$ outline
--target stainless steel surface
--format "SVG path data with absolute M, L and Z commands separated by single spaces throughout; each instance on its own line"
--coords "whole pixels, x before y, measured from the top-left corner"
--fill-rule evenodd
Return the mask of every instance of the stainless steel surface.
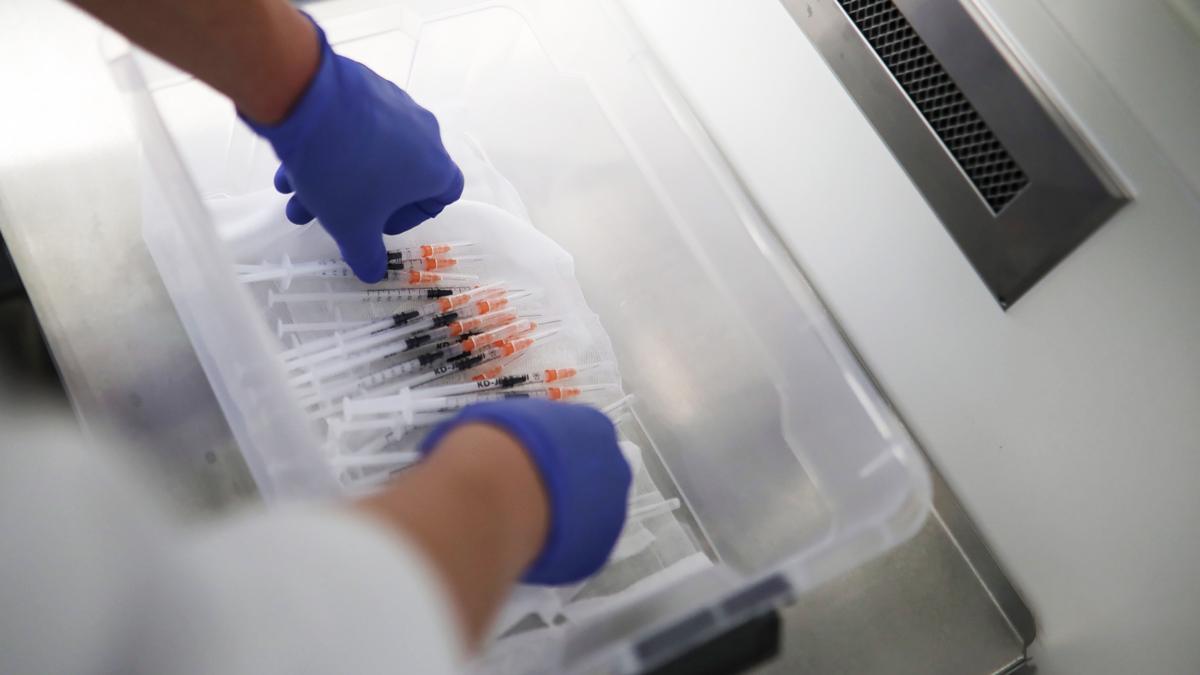
M 0 114 L 0 226 L 34 305 L 72 405 L 91 434 L 110 439 L 163 466 L 173 494 L 187 504 L 211 509 L 254 492 L 243 461 L 142 241 L 136 148 L 125 110 L 100 54 L 100 33 L 95 24 L 62 2 L 19 1 L 0 3 L 0 89 L 9 93 Z
M 801 598 L 783 613 L 785 627 L 781 659 L 756 671 L 764 675 L 781 675 L 785 673 L 842 674 L 888 673 L 893 675 L 943 673 L 999 673 L 1024 660 L 1024 652 L 1011 630 L 938 521 L 931 519 L 917 536 L 906 545 Z
M 945 532 L 1001 614 L 1008 627 L 1026 648 L 1036 639 L 1037 627 L 1032 613 L 995 558 L 958 499 L 950 489 L 940 471 L 935 468 L 934 517 Z
M 98 53 L 95 24 L 58 2 L 13 0 L 0 7 L 0 85 L 15 95 L 0 116 L 0 224 L 29 290 L 76 411 L 92 432 L 111 435 L 169 469 L 172 489 L 196 505 L 218 507 L 254 492 L 214 397 L 142 243 L 135 148 L 123 108 Z M 1022 642 L 981 583 L 980 564 L 971 565 L 961 554 L 969 550 L 943 524 L 959 522 L 957 516 L 929 521 L 919 535 L 893 553 L 799 600 L 785 618 L 785 656 L 763 672 L 899 672 L 992 673 L 1023 657 Z M 944 485 L 937 485 L 939 508 L 950 508 Z M 772 524 L 783 531 L 789 524 L 781 520 Z
M 1002 41 L 999 32 L 969 0 L 893 0 L 895 4 L 1027 176 L 1030 183 L 997 214 L 993 213 L 943 142 L 836 0 L 781 0 L 798 24 L 804 30 L 938 215 L 1001 306 L 1007 308 L 1127 201 L 1127 192 Z

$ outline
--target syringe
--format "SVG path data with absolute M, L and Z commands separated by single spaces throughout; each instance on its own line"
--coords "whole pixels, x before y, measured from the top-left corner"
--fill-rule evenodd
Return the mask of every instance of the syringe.
M 279 280 L 283 288 L 287 289 L 294 278 L 305 276 L 350 277 L 354 274 L 343 261 L 335 259 L 326 259 L 296 263 L 285 253 L 278 264 L 265 262 L 258 264 L 243 264 L 235 265 L 239 280 L 244 283 Z
M 340 437 L 343 433 L 385 428 L 387 432 L 370 440 L 365 444 L 351 451 L 354 455 L 377 452 L 389 444 L 402 438 L 408 430 L 424 426 L 431 426 L 452 417 L 457 414 L 456 410 L 436 412 L 415 412 L 410 410 L 406 415 L 401 413 L 399 420 L 393 411 L 391 417 L 347 420 L 334 417 L 326 418 L 332 435 Z M 635 396 L 627 395 L 599 410 L 617 424 L 628 415 Z M 639 519 L 661 513 L 662 504 L 649 505 L 645 508 L 636 500 L 630 504 L 630 515 Z M 358 399 L 353 402 L 356 406 L 364 401 L 383 400 L 395 397 L 377 397 L 372 399 Z M 336 407 L 343 411 L 350 401 L 344 401 Z M 668 511 L 679 507 L 677 503 L 664 509 Z M 400 392 L 417 393 L 406 388 L 401 388 Z M 632 463 L 632 460 L 626 452 L 626 459 Z M 614 384 L 600 386 L 615 387 Z
M 461 263 L 477 262 L 483 260 L 486 256 L 461 256 L 454 258 L 424 258 L 388 260 L 387 269 L 392 272 L 397 271 L 437 271 L 456 267 Z
M 471 382 L 478 382 L 489 379 L 493 379 L 502 374 L 506 367 L 506 364 L 500 363 L 490 366 L 479 373 L 471 376 Z
M 388 249 L 388 260 L 430 258 L 445 254 L 454 250 L 474 246 L 474 242 L 464 241 L 446 242 L 422 245 L 414 247 L 403 247 Z
M 398 441 L 411 429 L 435 425 L 454 416 L 456 412 L 447 412 L 445 413 L 436 413 L 424 414 L 417 419 L 421 420 L 410 427 L 405 427 L 402 423 L 391 427 L 384 433 L 356 448 L 349 450 L 349 456 L 369 456 L 378 452 L 391 443 Z
M 404 374 L 415 373 L 440 361 L 449 361 L 461 356 L 467 356 L 476 351 L 498 342 L 536 330 L 537 324 L 531 320 L 521 320 L 478 334 L 469 335 L 456 342 L 444 347 L 439 346 L 433 351 L 423 354 L 419 357 L 364 377 L 366 387 L 370 386 Z M 311 374 L 320 379 L 342 373 L 369 362 L 394 356 L 407 350 L 395 350 L 394 346 L 386 345 L 322 369 Z
M 395 327 L 405 326 L 421 318 L 452 311 L 472 301 L 504 294 L 505 290 L 501 286 L 502 282 L 495 282 L 471 289 L 467 289 L 456 293 L 445 293 L 433 296 L 434 300 L 414 309 L 397 312 L 388 317 L 342 334 L 335 335 L 310 341 L 282 353 L 284 360 L 291 360 L 300 356 L 320 351 L 360 337 Z M 380 291 L 364 291 L 359 293 L 375 293 Z M 267 294 L 270 302 L 271 291 Z
M 616 384 L 593 384 L 568 387 L 557 386 L 524 388 L 506 391 L 462 394 L 453 396 L 440 396 L 420 398 L 413 397 L 410 389 L 398 395 L 363 399 L 349 399 L 343 402 L 343 416 L 348 421 L 358 416 L 388 415 L 457 410 L 475 403 L 521 398 L 538 398 L 556 401 L 566 400 L 577 397 L 585 393 L 614 388 Z M 380 422 L 392 422 L 392 418 L 385 418 Z
M 237 265 L 238 279 L 243 283 L 253 283 L 267 281 L 279 281 L 282 288 L 286 290 L 295 278 L 354 278 L 355 274 L 347 264 L 339 260 L 329 259 L 293 263 L 285 253 L 280 264 L 265 263 L 258 265 Z M 454 267 L 461 261 L 482 259 L 482 256 L 468 256 L 457 259 L 421 259 L 409 261 L 403 260 L 388 263 L 387 280 L 411 283 L 411 270 L 435 271 Z
M 340 258 L 326 258 L 296 263 L 285 252 L 278 263 L 262 262 L 258 264 L 236 264 L 235 268 L 243 282 L 285 279 L 285 289 L 291 279 L 300 276 L 332 276 L 337 277 L 352 276 L 349 266 Z M 387 256 L 388 262 L 413 261 L 432 259 L 456 249 L 472 246 L 472 242 L 449 242 L 388 250 Z M 452 266 L 451 264 L 417 268 L 431 271 Z M 478 259 L 482 256 L 459 256 L 457 260 Z
M 466 339 L 466 334 L 498 327 L 517 321 L 518 317 L 514 309 L 465 319 L 437 329 L 405 338 L 404 347 L 391 355 L 428 346 L 439 348 L 454 344 L 452 340 L 456 338 Z M 347 383 L 330 387 L 326 386 L 320 387 L 318 394 L 314 394 L 313 403 L 323 400 L 330 400 L 357 390 L 380 384 L 385 381 L 413 371 L 407 368 L 407 362 Z M 435 356 L 425 356 L 431 361 L 440 358 L 440 353 L 434 351 Z
M 473 287 L 465 285 L 453 285 L 443 287 L 371 289 L 359 291 L 335 291 L 288 293 L 282 293 L 268 288 L 268 307 L 283 304 L 316 302 L 327 303 L 381 303 L 440 299 L 471 291 Z
M 401 365 L 423 360 L 434 362 L 441 358 L 444 350 L 454 349 L 461 354 L 461 340 L 467 338 L 458 338 L 435 343 L 427 343 L 411 350 L 402 345 L 387 344 L 361 352 L 342 361 L 332 362 L 312 369 L 290 378 L 288 382 L 292 387 L 301 387 L 327 381 L 368 363 L 404 354 L 409 351 L 420 350 L 433 350 L 405 362 Z M 317 398 L 327 398 L 330 394 L 326 394 Z
M 393 466 L 401 466 L 413 463 L 420 459 L 420 454 L 414 451 L 397 451 L 391 452 L 360 455 L 337 455 L 331 461 L 335 469 L 368 468 L 373 468 Z
M 521 398 L 541 398 L 551 400 L 566 400 L 577 397 L 590 387 L 600 388 L 605 385 L 589 385 L 582 388 L 549 387 L 541 390 L 496 392 L 484 394 L 472 394 L 435 400 L 431 399 L 415 400 L 399 395 L 371 399 L 349 400 L 343 403 L 344 419 L 327 418 L 331 438 L 340 438 L 344 433 L 387 430 L 394 433 L 391 440 L 396 440 L 408 430 L 435 424 L 455 412 L 474 403 Z M 351 412 L 352 408 L 361 405 L 376 413 L 390 415 L 385 417 L 376 416 L 363 418 L 361 412 Z M 359 418 L 351 418 L 352 413 Z
M 525 398 L 548 398 L 552 400 L 564 400 L 576 397 L 588 391 L 613 388 L 615 384 L 602 384 L 579 387 L 549 387 L 540 392 L 499 392 L 453 397 L 449 398 L 462 400 L 461 404 L 453 404 L 436 412 L 407 409 L 385 411 L 392 417 L 346 420 L 328 418 L 331 434 L 335 436 L 354 431 L 386 430 L 386 432 L 350 452 L 359 455 L 377 452 L 391 443 L 400 440 L 409 430 L 434 425 L 451 418 L 463 407 L 476 402 L 514 398 L 520 395 Z M 351 413 L 349 407 L 365 402 L 361 400 L 343 402 L 343 410 L 348 417 Z M 395 400 L 400 397 L 384 397 L 380 399 L 366 399 L 365 401 Z
M 405 339 L 406 348 L 414 348 L 438 340 L 466 336 L 473 333 L 483 333 L 516 322 L 519 317 L 516 310 L 510 309 L 500 311 L 489 309 L 484 313 L 473 312 L 474 316 L 462 310 L 451 313 L 460 315 L 459 319 L 446 324 L 437 320 L 441 315 L 433 318 L 436 327 L 422 331 Z M 509 304 L 506 298 L 503 304 L 491 301 L 482 301 L 478 303 L 487 307 L 504 306 Z
M 469 381 L 475 383 L 485 380 L 494 379 L 498 377 L 524 358 L 527 352 L 523 352 L 512 357 L 489 363 L 478 372 L 471 375 Z
M 485 317 L 479 321 L 472 321 L 478 318 L 491 316 L 511 306 L 515 301 L 528 296 L 530 292 L 521 292 L 505 295 L 499 293 L 487 296 L 469 303 L 452 311 L 434 315 L 425 320 L 409 325 L 421 327 L 411 339 L 417 341 L 425 332 L 435 332 L 447 327 L 453 327 L 451 333 L 456 335 L 472 331 L 484 325 L 495 326 L 495 322 Z
M 350 450 L 349 455 L 364 459 L 368 456 L 379 456 L 395 454 L 397 459 L 402 459 L 400 453 L 378 453 L 382 449 L 404 437 L 408 431 L 438 424 L 455 416 L 460 408 L 470 404 L 465 404 L 452 410 L 436 412 L 409 412 L 400 417 L 356 419 L 351 422 L 334 418 L 328 419 L 331 434 L 338 438 L 347 432 L 360 431 L 383 430 L 384 434 L 375 437 L 358 447 Z M 666 513 L 670 513 L 681 506 L 677 497 L 672 499 L 651 503 L 643 503 L 639 500 L 631 501 L 626 519 L 633 521 L 642 520 Z M 480 394 L 480 396 L 503 396 L 514 393 L 514 392 Z M 598 383 L 598 388 L 613 387 Z
M 413 391 L 413 395 L 421 398 L 453 395 L 499 389 L 510 389 L 518 386 L 536 384 L 547 384 L 572 378 L 581 373 L 595 369 L 605 364 L 598 363 L 570 368 L 546 369 L 533 372 L 483 379 L 476 381 L 426 388 Z
M 406 325 L 396 325 L 396 316 L 333 338 L 333 345 L 318 352 L 300 355 L 287 361 L 288 368 L 293 370 L 307 367 L 381 344 L 397 341 L 411 335 L 409 341 L 418 345 L 422 340 L 419 334 L 454 325 L 462 320 L 489 315 L 510 305 L 515 297 L 524 297 L 517 293 L 504 298 L 499 296 L 503 291 L 497 290 L 496 295 L 490 295 L 453 311 L 435 315 Z M 457 335 L 475 328 L 460 326 Z M 422 339 L 425 343 L 431 339 Z M 368 331 L 369 327 L 377 330 Z
M 487 346 L 455 365 L 458 370 L 466 370 L 487 361 L 510 357 L 531 347 L 535 344 L 548 338 L 558 333 L 558 328 L 543 333 L 504 340 Z
M 500 298 L 506 294 L 510 301 L 533 295 L 531 291 L 520 291 L 513 289 L 506 290 L 499 285 L 503 282 L 493 282 L 468 292 L 440 299 L 436 302 L 408 312 L 401 312 L 393 317 L 399 326 L 422 316 L 430 316 L 436 314 L 447 314 L 474 302 Z M 500 307 L 492 307 L 487 310 L 480 309 L 480 312 L 491 311 Z
M 414 247 L 404 247 L 387 249 L 387 260 L 435 258 L 451 251 L 474 246 L 474 242 L 461 241 L 457 242 L 445 242 L 422 245 Z M 285 253 L 279 264 L 264 261 L 258 264 L 238 264 L 234 267 L 239 271 L 256 271 L 268 268 L 282 267 L 291 262 Z M 302 263 L 290 263 L 294 266 L 305 265 L 312 265 L 333 266 L 345 263 L 341 258 L 322 258 Z
M 539 324 L 531 319 L 522 319 L 467 338 L 461 344 L 464 353 L 470 353 L 491 345 L 531 332 L 537 328 Z
M 329 439 L 339 439 L 346 434 L 369 431 L 394 431 L 398 433 L 392 440 L 397 440 L 405 431 L 430 425 L 435 424 L 445 416 L 445 412 L 435 412 L 414 413 L 407 417 L 394 416 L 390 417 L 376 417 L 365 419 L 346 420 L 338 417 L 330 417 L 326 419 L 329 429 Z
M 553 329 L 545 332 L 511 341 L 502 341 L 469 355 L 462 355 L 454 360 L 439 364 L 428 372 L 387 386 L 381 387 L 369 393 L 374 396 L 396 393 L 406 388 L 414 388 L 453 373 L 467 371 L 479 366 L 502 360 L 513 361 L 511 357 L 515 357 L 531 347 L 552 337 L 558 333 L 559 329 Z M 369 378 L 379 374 L 375 373 Z
M 402 375 L 416 373 L 442 361 L 449 361 L 461 356 L 466 356 L 489 345 L 533 331 L 538 325 L 531 320 L 523 320 L 498 327 L 492 330 L 433 345 L 434 349 L 418 357 L 368 375 L 358 381 L 355 386 L 369 387 Z M 334 377 L 371 362 L 396 356 L 410 350 L 389 344 L 363 352 L 353 357 L 291 378 L 289 384 L 297 386 Z
M 333 397 L 350 394 L 359 389 L 369 396 L 389 395 L 407 388 L 418 387 L 454 373 L 464 372 L 478 366 L 489 366 L 475 377 L 490 373 L 492 378 L 498 376 L 504 368 L 520 360 L 525 355 L 524 350 L 509 358 L 491 358 L 476 363 L 473 357 L 465 361 L 449 361 L 440 363 L 430 370 L 397 383 L 387 384 L 391 380 L 410 372 L 413 367 L 400 364 L 384 371 L 377 371 L 350 383 L 345 383 L 332 387 L 319 383 L 311 384 L 318 391 L 302 401 L 304 407 L 319 406 L 320 410 L 314 414 L 316 419 L 340 413 L 342 409 L 342 401 L 334 402 Z M 558 331 L 549 331 L 538 339 L 548 338 Z
M 458 274 L 454 274 L 435 272 L 428 272 L 412 270 L 408 272 L 405 280 L 403 273 L 401 275 L 401 281 L 406 280 L 407 283 L 414 286 L 421 285 L 446 284 L 461 284 L 474 282 L 478 280 L 478 275 Z

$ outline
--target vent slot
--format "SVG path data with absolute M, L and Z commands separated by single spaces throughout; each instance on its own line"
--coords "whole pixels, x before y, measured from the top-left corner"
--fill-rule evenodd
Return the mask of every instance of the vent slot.
M 975 11 L 977 0 L 781 0 L 955 241 L 1003 309 L 1010 306 L 1130 199 L 1130 192 L 1065 110 L 1058 108 L 1037 77 Z
M 892 0 L 837 0 L 840 5 L 949 151 L 995 215 L 1005 208 L 1029 182 L 1028 177 L 978 113 Z

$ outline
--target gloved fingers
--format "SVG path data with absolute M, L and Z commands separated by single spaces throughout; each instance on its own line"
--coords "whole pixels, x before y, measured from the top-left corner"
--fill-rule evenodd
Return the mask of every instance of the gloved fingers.
M 342 234 L 333 234 L 343 258 L 357 277 L 362 281 L 368 283 L 375 283 L 382 280 L 386 275 L 387 261 L 387 253 L 381 234 L 378 230 L 372 231 L 359 228 L 354 228 Z
M 282 165 L 282 163 L 275 172 L 273 181 L 275 189 L 282 194 L 287 194 L 293 192 L 293 189 Z
M 389 235 L 396 235 L 405 232 L 428 219 L 432 216 L 418 204 L 410 204 L 399 209 L 390 216 L 384 225 L 383 232 Z
M 303 225 L 311 222 L 314 218 L 313 214 L 304 205 L 300 200 L 298 196 L 294 195 L 288 201 L 285 206 L 285 214 L 288 220 L 297 225 Z
M 418 202 L 417 205 L 429 218 L 433 218 L 440 214 L 448 204 L 441 201 L 437 198 L 433 199 L 428 199 Z
M 438 198 L 431 198 L 405 206 L 395 212 L 384 225 L 384 233 L 390 235 L 400 234 L 441 213 L 447 204 L 443 202 Z
M 390 235 L 400 234 L 431 218 L 435 217 L 441 213 L 447 205 L 457 200 L 463 192 L 464 182 L 461 171 L 455 166 L 454 171 L 455 177 L 449 188 L 437 196 L 405 206 L 398 210 L 389 218 L 384 227 L 384 233 Z

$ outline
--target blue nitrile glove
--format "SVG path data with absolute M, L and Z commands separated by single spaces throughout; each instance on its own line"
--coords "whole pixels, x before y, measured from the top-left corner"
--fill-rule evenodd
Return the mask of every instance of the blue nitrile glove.
M 532 399 L 516 399 L 468 406 L 456 416 L 434 428 L 418 448 L 423 455 L 429 453 L 448 432 L 463 424 L 484 423 L 505 431 L 523 446 L 537 469 L 548 498 L 549 528 L 543 548 L 523 577 L 524 582 L 536 584 L 566 584 L 580 581 L 597 572 L 607 560 L 624 526 L 631 477 L 630 469 L 618 445 L 613 424 L 604 414 L 589 406 Z
M 399 88 L 356 61 L 334 54 L 322 30 L 316 27 L 321 53 L 318 71 L 286 119 L 271 127 L 246 120 L 253 130 L 270 142 L 282 163 L 275 176 L 275 188 L 284 193 L 296 192 L 284 209 L 289 220 L 297 224 L 309 223 L 315 215 L 337 244 L 344 259 L 359 279 L 373 283 L 385 277 L 387 260 L 382 234 L 399 234 L 440 213 L 444 207 L 458 199 L 463 189 L 463 176 L 442 145 L 437 119 Z

